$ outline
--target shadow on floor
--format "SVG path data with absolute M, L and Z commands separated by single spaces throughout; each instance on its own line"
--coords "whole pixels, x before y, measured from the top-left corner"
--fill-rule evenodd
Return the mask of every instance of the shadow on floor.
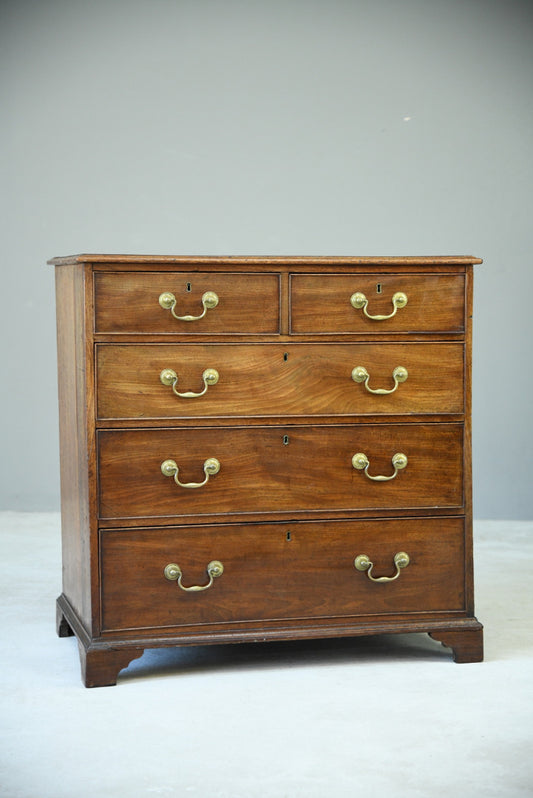
M 425 660 L 452 660 L 452 651 L 424 634 L 388 634 L 352 638 L 218 645 L 147 649 L 141 658 L 133 662 L 119 674 L 119 681 L 125 681 L 143 676 L 155 677 L 188 673 L 231 671 L 277 668 L 332 666 L 350 663 L 378 663 L 386 661 Z

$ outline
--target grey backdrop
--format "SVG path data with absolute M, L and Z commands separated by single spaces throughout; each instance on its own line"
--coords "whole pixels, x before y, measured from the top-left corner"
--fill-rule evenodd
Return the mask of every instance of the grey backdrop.
M 4 0 L 0 11 L 3 166 L 2 252 L 3 440 L 0 506 L 6 509 L 56 509 L 59 503 L 53 268 L 43 265 L 50 256 L 90 251 L 171 254 L 474 254 L 486 260 L 476 271 L 474 366 L 474 461 L 476 518 L 533 518 L 531 407 L 533 282 L 531 266 L 533 106 L 532 3 L 513 0 L 310 0 L 216 1 L 146 0 Z

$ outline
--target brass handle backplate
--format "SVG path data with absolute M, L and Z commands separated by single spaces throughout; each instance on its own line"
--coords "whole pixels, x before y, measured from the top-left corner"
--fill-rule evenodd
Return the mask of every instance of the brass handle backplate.
M 205 370 L 202 375 L 204 386 L 203 390 L 199 392 L 179 392 L 175 389 L 178 382 L 178 375 L 173 369 L 164 369 L 160 375 L 160 380 L 163 385 L 171 386 L 175 395 L 181 398 L 195 398 L 203 396 L 206 393 L 209 386 L 217 384 L 219 377 L 218 370 L 209 368 Z
M 381 388 L 377 389 L 373 389 L 369 387 L 370 376 L 366 368 L 362 366 L 358 366 L 353 369 L 351 375 L 353 381 L 357 383 L 364 383 L 366 390 L 372 394 L 383 395 L 395 392 L 399 384 L 405 382 L 408 377 L 408 372 L 406 368 L 402 366 L 398 366 L 393 370 L 392 375 L 395 383 L 393 389 L 385 389 Z
M 381 321 L 391 318 L 396 315 L 398 309 L 406 306 L 408 300 L 407 295 L 402 292 L 395 293 L 392 298 L 393 312 L 387 315 L 370 315 L 367 310 L 368 300 L 364 293 L 356 292 L 351 296 L 350 301 L 351 305 L 356 309 L 362 309 L 365 316 L 370 319 L 376 321 Z
M 161 471 L 165 477 L 173 477 L 176 484 L 183 488 L 191 488 L 191 489 L 203 487 L 209 481 L 209 477 L 217 474 L 220 469 L 220 462 L 215 458 L 208 458 L 203 465 L 203 470 L 206 478 L 201 482 L 197 483 L 193 482 L 187 483 L 181 483 L 178 477 L 179 468 L 175 461 L 170 459 L 164 461 L 161 465 Z
M 190 315 L 180 316 L 176 314 L 175 309 L 177 301 L 175 295 L 169 292 L 162 293 L 159 297 L 159 303 L 162 308 L 169 310 L 174 318 L 181 321 L 192 322 L 204 318 L 208 309 L 215 308 L 219 302 L 219 298 L 215 292 L 208 291 L 203 294 L 201 301 L 203 308 L 203 312 L 198 316 L 194 316 Z
M 373 563 L 366 554 L 359 555 L 355 558 L 354 563 L 356 570 L 366 572 L 369 579 L 374 582 L 389 582 L 394 581 L 399 577 L 401 569 L 405 568 L 409 565 L 410 561 L 409 555 L 405 552 L 397 552 L 394 557 L 394 563 L 396 567 L 396 573 L 391 577 L 387 576 L 377 577 L 372 576 Z
M 205 585 L 195 585 L 187 587 L 182 584 L 182 571 L 178 564 L 174 563 L 169 563 L 164 570 L 164 575 L 167 580 L 172 581 L 177 581 L 178 585 L 183 591 L 190 592 L 198 592 L 206 590 L 211 587 L 215 578 L 220 577 L 224 571 L 224 566 L 220 561 L 214 560 L 207 565 L 207 573 L 209 577 L 209 582 Z
M 358 470 L 364 470 L 365 475 L 370 479 L 374 481 L 389 481 L 395 478 L 400 470 L 406 468 L 408 461 L 407 456 L 402 453 L 397 453 L 392 456 L 392 464 L 394 468 L 394 473 L 389 476 L 383 476 L 381 475 L 373 476 L 368 473 L 368 469 L 370 464 L 367 456 L 363 453 L 356 453 L 352 458 L 352 466 Z

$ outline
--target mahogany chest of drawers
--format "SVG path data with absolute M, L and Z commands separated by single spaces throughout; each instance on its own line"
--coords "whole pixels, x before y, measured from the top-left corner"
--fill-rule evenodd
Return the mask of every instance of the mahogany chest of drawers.
M 63 591 L 57 603 L 59 636 L 76 634 L 86 686 L 114 685 L 119 671 L 149 647 L 423 631 L 452 648 L 457 662 L 482 660 L 482 627 L 473 614 L 470 387 L 472 285 L 473 257 L 354 258 L 350 257 L 171 257 L 82 255 L 55 259 L 58 332 L 63 565 Z

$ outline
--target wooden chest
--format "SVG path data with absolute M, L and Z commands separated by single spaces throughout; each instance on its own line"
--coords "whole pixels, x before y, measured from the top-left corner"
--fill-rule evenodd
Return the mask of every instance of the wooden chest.
M 55 259 L 58 331 L 63 561 L 63 591 L 57 603 L 59 636 L 77 635 L 86 686 L 114 685 L 119 671 L 148 647 L 344 636 L 380 633 L 425 632 L 452 648 L 457 662 L 482 660 L 482 625 L 474 618 L 472 549 L 470 379 L 472 294 L 473 257 L 224 257 L 173 257 L 84 255 Z

